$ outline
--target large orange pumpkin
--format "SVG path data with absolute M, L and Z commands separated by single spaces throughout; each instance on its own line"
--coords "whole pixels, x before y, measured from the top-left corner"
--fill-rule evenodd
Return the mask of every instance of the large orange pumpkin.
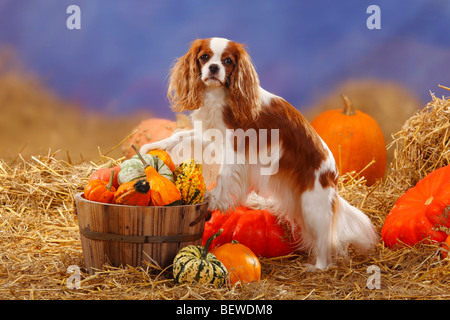
M 132 135 L 123 143 L 122 148 L 123 155 L 130 158 L 136 154 L 131 147 L 131 145 L 135 145 L 139 149 L 142 145 L 164 139 L 171 136 L 176 130 L 185 130 L 192 128 L 188 118 L 181 115 L 177 117 L 177 121 L 173 121 L 168 119 L 156 118 L 152 118 L 144 120 L 135 127 L 132 132 L 137 131 Z
M 414 187 L 409 189 L 398 199 L 386 218 L 381 233 L 382 238 L 386 246 L 390 248 L 398 246 L 402 243 L 409 245 L 413 245 L 425 239 L 429 239 L 431 242 L 438 243 L 445 241 L 447 237 L 446 231 L 450 229 L 450 164 L 432 172 L 419 181 Z
M 377 122 L 369 115 L 358 110 L 354 110 L 350 100 L 346 97 L 342 96 L 344 103 L 344 109 L 336 110 L 329 110 L 322 113 L 313 120 L 311 124 L 330 149 L 335 159 L 341 175 L 351 171 L 359 172 L 365 169 L 362 174 L 366 179 L 368 185 L 374 184 L 376 180 L 384 177 L 386 165 L 386 147 L 383 133 Z M 367 168 L 366 168 L 373 160 L 376 161 Z
M 203 238 L 202 242 L 204 246 L 208 239 L 220 229 L 223 229 L 223 233 L 211 242 L 212 249 L 218 246 L 235 241 L 247 246 L 258 256 L 269 258 L 286 255 L 297 251 L 301 240 L 301 231 L 298 227 L 293 234 L 292 229 L 286 224 L 281 222 L 267 210 L 255 210 L 244 207 L 238 207 L 227 213 L 223 213 L 218 210 L 212 212 L 211 217 L 205 224 Z

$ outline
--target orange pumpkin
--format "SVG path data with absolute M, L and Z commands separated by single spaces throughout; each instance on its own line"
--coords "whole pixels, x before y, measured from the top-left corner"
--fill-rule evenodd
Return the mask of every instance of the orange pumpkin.
M 366 179 L 368 186 L 372 185 L 379 179 L 384 177 L 386 166 L 386 147 L 383 133 L 377 122 L 369 115 L 357 110 L 355 111 L 348 97 L 342 96 L 344 103 L 344 109 L 336 110 L 329 110 L 322 113 L 313 120 L 311 124 L 332 152 L 338 166 L 340 174 L 354 171 L 358 173 L 364 169 L 362 174 Z M 375 162 L 369 166 L 373 159 Z
M 216 256 L 216 258 L 224 264 L 228 271 L 230 284 L 234 284 L 239 281 L 243 283 L 255 281 L 259 281 L 261 277 L 261 265 L 259 260 L 255 254 L 246 246 L 237 242 L 232 242 L 219 246 L 210 252 Z
M 219 229 L 223 229 L 223 233 L 211 242 L 211 248 L 235 241 L 247 246 L 258 256 L 268 258 L 286 255 L 298 251 L 299 244 L 301 237 L 301 231 L 298 226 L 294 232 L 289 225 L 280 221 L 267 210 L 256 210 L 244 207 L 237 207 L 225 214 L 217 210 L 212 212 L 210 218 L 205 224 L 202 243 L 205 244 L 208 238 L 215 234 Z
M 386 217 L 381 233 L 382 239 L 386 246 L 390 248 L 397 247 L 402 243 L 409 245 L 414 245 L 425 239 L 435 243 L 442 243 L 447 237 L 446 230 L 450 229 L 450 164 L 430 173 L 421 180 L 412 188 L 406 191 L 396 202 L 394 206 Z
M 163 206 L 175 203 L 178 201 L 181 201 L 181 196 L 180 192 L 173 182 L 159 174 L 152 166 L 148 166 L 145 170 L 146 175 L 150 185 L 151 204 L 155 206 Z
M 130 148 L 133 144 L 139 149 L 142 145 L 164 139 L 172 135 L 177 130 L 183 130 L 192 128 L 188 118 L 185 116 L 178 116 L 176 122 L 168 119 L 156 118 L 150 118 L 142 121 L 132 130 L 133 134 L 123 143 L 122 148 L 123 155 L 130 159 L 134 154 L 133 150 Z
M 84 190 L 84 195 L 87 200 L 89 200 L 104 203 L 112 203 L 114 200 L 116 189 L 113 185 L 114 171 L 110 171 L 110 177 L 108 182 L 98 179 L 90 180 L 86 186 Z
M 149 192 L 150 186 L 147 180 L 142 179 L 126 182 L 120 185 L 116 192 L 114 202 L 117 204 L 127 205 L 142 206 L 149 206 L 151 198 Z
M 117 190 L 118 186 L 119 188 L 118 175 L 120 171 L 120 166 L 113 166 L 115 167 L 97 169 L 90 177 L 89 180 L 102 180 L 108 183 L 110 178 L 111 171 L 114 171 L 113 183 L 112 184 Z

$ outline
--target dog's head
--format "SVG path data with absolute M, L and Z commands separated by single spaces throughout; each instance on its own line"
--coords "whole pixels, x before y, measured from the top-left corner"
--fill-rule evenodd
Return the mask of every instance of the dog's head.
M 172 108 L 176 111 L 193 110 L 200 108 L 203 104 L 204 92 L 206 88 L 224 88 L 228 96 L 228 104 L 237 118 L 244 120 L 252 115 L 252 108 L 258 108 L 260 103 L 259 94 L 259 80 L 250 58 L 243 45 L 223 38 L 196 39 L 186 54 L 177 60 L 171 72 L 168 93 L 168 97 L 172 104 Z

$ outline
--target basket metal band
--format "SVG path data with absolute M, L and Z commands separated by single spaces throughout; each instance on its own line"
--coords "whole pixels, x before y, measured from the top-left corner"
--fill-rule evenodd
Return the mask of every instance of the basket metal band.
M 80 229 L 80 233 L 87 238 L 94 240 L 111 241 L 131 243 L 138 243 L 142 244 L 149 243 L 173 243 L 194 241 L 202 238 L 203 232 L 193 234 L 179 235 L 158 236 L 138 235 L 125 235 L 92 231 L 87 226 L 86 228 Z

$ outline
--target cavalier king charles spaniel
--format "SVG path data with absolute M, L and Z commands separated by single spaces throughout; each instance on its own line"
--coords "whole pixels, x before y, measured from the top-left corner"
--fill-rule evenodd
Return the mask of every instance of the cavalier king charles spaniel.
M 298 245 L 310 251 L 313 261 L 308 265 L 307 270 L 327 269 L 338 255 L 346 256 L 350 243 L 355 249 L 368 250 L 373 246 L 378 237 L 371 220 L 363 213 L 338 195 L 337 186 L 339 173 L 333 156 L 328 147 L 298 110 L 282 98 L 266 91 L 260 87 L 258 75 L 243 45 L 223 38 L 195 39 L 187 53 L 176 61 L 171 71 L 168 94 L 173 110 L 178 112 L 190 110 L 195 129 L 178 132 L 166 139 L 142 146 L 140 151 L 145 153 L 153 149 L 163 149 L 176 158 L 175 150 L 180 144 L 191 145 L 200 141 L 203 152 L 207 142 L 216 147 L 213 156 L 221 158 L 220 168 L 215 187 L 206 196 L 210 210 L 218 209 L 224 212 L 240 205 L 266 209 L 295 228 L 300 227 L 302 235 Z M 266 170 L 261 160 L 267 158 L 267 153 L 271 154 L 271 170 Z M 215 139 L 204 138 L 215 132 Z M 252 145 L 245 141 L 256 140 Z

